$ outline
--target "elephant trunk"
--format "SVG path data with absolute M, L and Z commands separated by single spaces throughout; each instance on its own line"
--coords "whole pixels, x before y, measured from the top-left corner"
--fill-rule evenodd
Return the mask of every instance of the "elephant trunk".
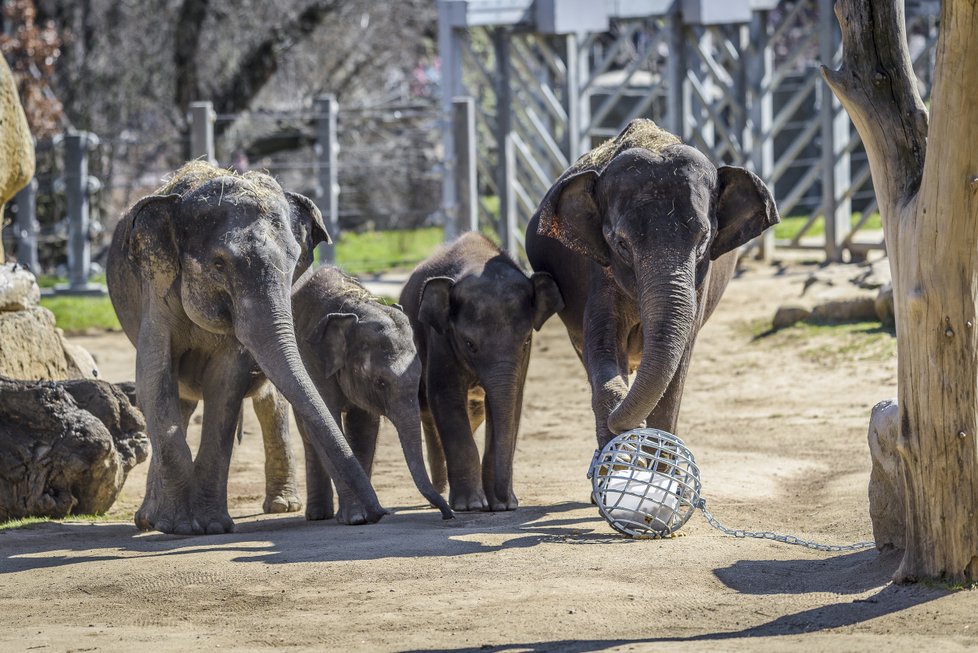
M 486 394 L 487 426 L 487 440 L 483 470 L 483 485 L 491 511 L 514 510 L 518 503 L 513 492 L 513 463 L 522 405 L 522 392 L 526 371 L 526 361 L 498 363 L 486 377 L 483 384 Z
M 638 275 L 640 280 L 638 301 L 643 333 L 643 352 L 636 376 L 626 396 L 608 417 L 608 427 L 614 433 L 618 434 L 637 427 L 650 415 L 660 401 L 677 371 L 692 333 L 696 312 L 696 299 L 694 287 L 694 267 L 691 261 L 685 261 L 665 273 L 650 270 Z
M 235 334 L 254 358 L 264 373 L 292 406 L 297 418 L 305 424 L 312 445 L 326 465 L 331 476 L 346 484 L 356 495 L 365 509 L 368 523 L 379 521 L 387 512 L 382 508 L 366 474 L 359 464 L 336 422 L 328 410 L 301 361 L 295 335 L 288 289 L 284 288 L 280 292 L 271 291 L 271 307 L 266 304 L 259 311 L 245 301 L 235 305 Z
M 436 490 L 431 481 L 426 470 L 422 450 L 422 436 L 420 422 L 420 411 L 417 404 L 417 397 L 415 394 L 413 408 L 397 412 L 411 416 L 407 418 L 399 417 L 392 421 L 398 435 L 405 460 L 415 485 L 420 492 L 430 503 L 441 511 L 442 519 L 454 519 L 454 514 L 444 497 Z

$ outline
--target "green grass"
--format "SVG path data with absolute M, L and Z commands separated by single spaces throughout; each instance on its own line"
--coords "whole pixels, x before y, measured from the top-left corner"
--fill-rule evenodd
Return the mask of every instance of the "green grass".
M 63 329 L 66 334 L 82 333 L 90 329 L 99 330 L 121 330 L 120 325 L 108 296 L 96 297 L 56 295 L 43 297 L 40 304 L 53 312 L 55 316 L 57 326 Z
M 782 217 L 782 221 L 774 227 L 776 240 L 791 240 L 799 233 L 804 226 L 807 219 L 806 215 Z M 867 230 L 882 230 L 882 221 L 879 212 L 870 215 L 867 221 L 861 228 Z M 804 236 L 820 236 L 825 234 L 825 220 L 819 217 Z M 853 213 L 851 217 L 851 225 L 854 227 L 862 217 L 862 213 Z
M 82 523 L 90 523 L 113 521 L 126 521 L 127 515 L 85 514 L 81 515 L 73 515 L 60 519 L 54 519 L 47 517 L 28 517 L 0 522 L 0 531 L 31 527 L 38 524 L 49 523 L 59 523 L 63 524 Z M 128 514 L 128 521 L 132 521 L 132 516 Z
M 444 233 L 441 227 L 430 227 L 411 230 L 385 231 L 371 231 L 360 233 L 347 232 L 342 234 L 336 246 L 337 265 L 352 275 L 374 274 L 395 269 L 410 269 L 431 254 L 444 240 Z
M 741 335 L 749 337 L 753 342 L 772 349 L 791 348 L 799 351 L 804 358 L 820 365 L 831 366 L 842 361 L 859 361 L 880 362 L 895 359 L 897 344 L 894 331 L 874 321 L 865 321 L 830 323 L 811 320 L 798 323 L 773 332 L 769 320 L 756 320 L 742 323 L 737 330 Z

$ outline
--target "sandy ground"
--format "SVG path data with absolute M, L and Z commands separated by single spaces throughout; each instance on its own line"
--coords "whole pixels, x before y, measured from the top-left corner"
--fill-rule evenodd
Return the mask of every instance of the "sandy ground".
M 978 645 L 972 625 L 978 604 L 976 591 L 951 592 L 936 585 L 894 586 L 888 581 L 899 559 L 873 550 L 831 555 L 769 541 L 722 536 L 697 513 L 675 540 L 633 541 L 615 534 L 588 503 L 590 487 L 585 475 L 594 447 L 587 381 L 558 320 L 551 320 L 535 340 L 516 464 L 516 490 L 522 505 L 516 512 L 464 514 L 446 523 L 414 491 L 390 426 L 383 431 L 374 480 L 381 501 L 396 512 L 377 525 L 351 527 L 329 522 L 306 523 L 300 515 L 262 516 L 262 444 L 249 408 L 244 442 L 233 454 L 230 493 L 237 531 L 227 536 L 180 537 L 137 533 L 130 519 L 141 498 L 147 465 L 133 472 L 109 522 L 49 524 L 0 533 L 0 648 L 7 650 L 127 650 L 140 645 L 163 651 L 197 648 L 357 650 L 538 651 L 652 650 L 958 650 Z M 865 433 L 872 404 L 895 393 L 894 343 L 888 335 L 869 332 L 843 335 L 796 329 L 756 338 L 778 303 L 799 293 L 807 269 L 755 265 L 733 282 L 717 314 L 702 333 L 687 388 L 680 431 L 700 462 L 705 496 L 717 517 L 730 526 L 790 533 L 831 544 L 871 539 L 866 493 L 870 463 Z M 104 376 L 115 381 L 133 377 L 134 353 L 124 336 L 112 334 L 74 339 L 97 355 Z

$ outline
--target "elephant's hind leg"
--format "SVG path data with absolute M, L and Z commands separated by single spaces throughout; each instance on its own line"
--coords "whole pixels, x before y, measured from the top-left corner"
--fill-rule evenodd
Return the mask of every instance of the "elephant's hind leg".
M 265 454 L 265 498 L 263 504 L 263 512 L 271 513 L 296 512 L 302 508 L 302 502 L 298 495 L 296 475 L 296 463 L 289 430 L 288 415 L 289 405 L 271 383 L 266 382 L 252 398 L 253 406 L 261 428 Z

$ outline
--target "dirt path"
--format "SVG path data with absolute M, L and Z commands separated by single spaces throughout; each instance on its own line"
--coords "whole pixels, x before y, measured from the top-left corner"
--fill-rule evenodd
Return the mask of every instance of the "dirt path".
M 887 582 L 899 559 L 872 551 L 830 555 L 766 541 L 725 538 L 697 514 L 683 530 L 685 536 L 666 541 L 631 541 L 614 534 L 588 503 L 587 467 L 594 449 L 587 381 L 558 321 L 552 320 L 535 340 L 516 464 L 516 490 L 522 505 L 517 512 L 466 514 L 444 523 L 412 487 L 393 433 L 384 427 L 374 481 L 383 504 L 397 511 L 378 525 L 358 527 L 306 522 L 298 515 L 267 517 L 259 514 L 263 488 L 261 441 L 249 410 L 244 443 L 234 451 L 229 494 L 238 531 L 228 536 L 178 537 L 137 533 L 130 520 L 145 482 L 146 464 L 136 468 L 112 514 L 119 521 L 44 525 L 0 533 L 0 650 L 128 650 L 143 643 L 159 650 L 291 647 L 334 650 L 568 651 L 623 650 L 803 650 L 964 649 L 978 645 L 972 626 L 978 593 L 925 586 L 897 587 Z M 791 533 L 830 544 L 871 539 L 866 493 L 870 464 L 865 435 L 871 406 L 895 393 L 894 342 L 886 333 L 797 329 L 755 339 L 779 302 L 800 292 L 805 270 L 756 267 L 733 282 L 717 314 L 701 335 L 686 393 L 681 432 L 700 462 L 705 496 L 716 516 L 731 526 Z M 122 335 L 76 338 L 97 355 L 105 378 L 131 379 L 135 353 Z

